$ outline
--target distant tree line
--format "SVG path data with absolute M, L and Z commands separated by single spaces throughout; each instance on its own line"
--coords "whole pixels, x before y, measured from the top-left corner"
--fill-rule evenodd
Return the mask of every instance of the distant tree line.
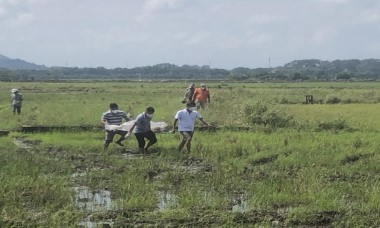
M 308 60 L 296 60 L 288 63 L 283 66 L 272 68 L 255 68 L 255 69 L 240 67 L 229 70 L 213 68 L 207 65 L 204 66 L 188 65 L 179 66 L 167 63 L 158 64 L 153 66 L 149 66 L 130 68 L 123 68 L 107 69 L 103 67 L 91 68 L 63 67 L 52 67 L 41 70 L 11 70 L 0 67 L 0 81 L 49 81 L 72 80 L 179 80 L 183 79 L 214 80 L 218 79 L 223 80 L 248 81 L 323 81 L 346 80 L 356 80 L 360 81 L 367 80 L 374 81 L 380 79 L 380 60 L 376 59 L 323 61 L 314 59 Z
M 296 81 L 325 81 L 348 80 L 358 80 L 360 81 L 367 80 L 371 81 L 380 79 L 380 60 L 376 59 L 356 60 L 346 60 L 324 61 L 313 59 L 309 60 L 296 60 L 286 64 L 284 66 L 273 68 L 258 68 L 254 69 L 238 67 L 230 71 L 229 79 L 241 81 L 252 80 L 273 80 Z

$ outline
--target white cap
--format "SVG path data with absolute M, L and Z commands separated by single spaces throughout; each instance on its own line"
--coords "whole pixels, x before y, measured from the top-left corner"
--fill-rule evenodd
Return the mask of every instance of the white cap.
M 10 91 L 13 93 L 18 92 L 18 89 L 15 88 Z

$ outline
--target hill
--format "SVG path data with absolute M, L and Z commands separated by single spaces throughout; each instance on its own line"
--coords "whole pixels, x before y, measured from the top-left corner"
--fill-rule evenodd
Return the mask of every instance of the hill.
M 11 59 L 5 56 L 0 54 L 0 68 L 2 68 L 12 70 L 45 70 L 49 68 L 43 65 L 39 65 L 32 63 L 30 63 L 20 59 Z
M 66 67 L 47 67 L 43 65 L 38 65 L 18 59 L 12 59 L 0 54 L 0 81 L 55 80 L 76 80 L 80 79 L 91 80 L 193 80 L 222 80 L 245 81 L 376 81 L 380 80 L 380 59 L 366 59 L 362 60 L 356 59 L 327 61 L 316 59 L 311 59 L 295 60 L 278 67 L 266 68 L 254 68 L 238 67 L 231 70 L 212 68 L 208 65 L 201 66 L 193 65 L 184 65 L 180 66 L 168 63 L 164 63 L 148 66 L 129 68 L 121 68 L 107 69 L 103 67 L 90 68 Z

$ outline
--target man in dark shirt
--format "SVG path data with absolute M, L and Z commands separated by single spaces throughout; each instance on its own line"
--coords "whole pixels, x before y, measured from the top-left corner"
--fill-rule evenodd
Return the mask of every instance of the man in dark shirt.
M 149 147 L 156 143 L 157 139 L 155 134 L 151 129 L 151 120 L 155 111 L 153 107 L 147 107 L 145 112 L 144 112 L 140 114 L 136 117 L 135 122 L 130 129 L 130 133 L 131 132 L 133 131 L 138 142 L 139 146 L 139 150 L 144 156 L 148 151 Z M 145 147 L 145 137 L 146 138 L 150 141 L 148 143 Z
M 21 93 L 19 93 L 18 89 L 12 89 L 12 93 L 11 97 L 12 107 L 13 114 L 14 114 L 18 113 L 16 114 L 20 115 L 22 106 L 23 97 Z

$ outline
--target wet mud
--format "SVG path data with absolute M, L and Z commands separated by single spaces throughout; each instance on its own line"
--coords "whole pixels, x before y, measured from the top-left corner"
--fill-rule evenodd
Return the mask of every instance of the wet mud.
M 360 160 L 364 160 L 370 158 L 371 158 L 375 155 L 372 153 L 368 153 L 370 154 L 357 154 L 348 156 L 341 160 L 341 163 L 344 164 L 351 164 L 359 161 Z
M 251 163 L 253 166 L 266 164 L 274 161 L 277 160 L 277 159 L 279 155 L 274 155 L 272 156 L 264 157 L 259 159 L 253 160 Z

